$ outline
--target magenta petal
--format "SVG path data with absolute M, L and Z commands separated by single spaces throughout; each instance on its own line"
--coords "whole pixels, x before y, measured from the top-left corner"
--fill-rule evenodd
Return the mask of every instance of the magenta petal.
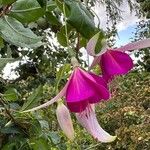
M 93 74 L 95 73 L 89 72 L 89 74 L 93 77 L 97 84 L 99 84 L 106 88 L 108 88 L 106 81 L 103 79 L 103 77 Z
M 96 77 L 96 75 L 94 75 L 83 70 L 79 68 L 75 68 L 75 69 L 69 83 L 66 94 L 66 101 L 69 109 L 73 112 L 82 112 L 86 108 L 88 104 L 92 103 L 96 103 L 100 101 L 102 99 L 108 99 L 109 97 L 109 92 L 107 88 L 106 89 L 106 85 L 102 78 Z
M 100 64 L 102 71 L 102 73 L 105 79 L 108 80 L 114 77 L 114 75 L 122 75 L 128 73 L 128 71 L 132 69 L 133 67 L 133 62 L 129 55 L 123 52 L 116 51 L 112 50 L 109 50 L 101 56 Z
M 99 102 L 101 99 L 106 100 L 108 100 L 110 97 L 110 95 L 106 81 L 101 77 L 96 75 L 92 73 L 89 74 L 94 78 L 94 79 L 99 88 L 96 88 L 95 90 L 98 94 L 99 92 L 99 94 L 93 96 L 93 97 L 94 98 L 89 101 L 91 104 Z M 97 96 L 98 95 L 98 98 Z
M 89 103 L 94 104 L 92 103 L 96 103 L 98 102 L 102 99 L 106 100 L 109 99 L 110 95 L 106 82 L 103 78 L 94 74 L 90 72 L 90 73 L 83 72 L 84 76 L 84 78 L 88 78 L 85 80 L 89 80 L 90 86 L 91 86 L 95 93 L 91 99 L 89 99 Z
M 66 99 L 67 105 L 71 112 L 80 112 L 84 110 L 87 106 L 89 102 L 88 103 L 88 99 L 90 99 L 93 94 L 94 94 L 92 88 L 88 89 L 88 87 L 90 87 L 89 83 L 85 79 L 82 74 L 82 73 L 79 68 L 75 68 L 74 72 L 73 73 L 72 78 L 70 80 L 70 84 L 68 86 L 66 94 Z

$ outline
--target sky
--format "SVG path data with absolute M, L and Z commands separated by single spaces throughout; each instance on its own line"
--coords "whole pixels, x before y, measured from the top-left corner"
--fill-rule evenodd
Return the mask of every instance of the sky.
M 128 43 L 129 42 L 131 42 L 131 38 L 135 36 L 134 35 L 136 24 L 139 20 L 140 21 L 133 10 L 132 14 L 129 7 L 129 6 L 127 2 L 127 0 L 124 0 L 124 1 L 120 7 L 119 8 L 121 11 L 122 20 L 121 21 L 117 23 L 117 28 L 119 37 L 116 37 L 117 41 L 116 39 L 116 45 L 114 46 L 121 46 Z M 96 13 L 100 19 L 100 24 L 101 28 L 106 29 L 106 14 L 105 7 L 101 5 L 101 6 L 97 4 L 93 9 Z M 96 25 L 98 21 L 96 17 L 95 20 Z M 135 2 L 135 0 L 132 1 Z M 141 19 L 143 19 L 142 17 Z
M 130 25 L 132 26 L 128 25 L 124 30 L 119 31 L 118 34 L 116 41 L 116 46 L 119 47 L 124 45 L 127 44 L 133 40 L 134 36 L 134 34 L 136 30 L 135 31 L 136 24 L 134 25 Z

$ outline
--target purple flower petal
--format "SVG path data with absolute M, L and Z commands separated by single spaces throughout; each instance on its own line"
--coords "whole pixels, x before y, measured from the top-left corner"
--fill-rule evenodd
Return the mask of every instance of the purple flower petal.
M 86 110 L 81 113 L 76 113 L 76 117 L 79 122 L 92 136 L 96 139 L 101 142 L 104 142 L 105 143 L 114 141 L 116 138 L 116 136 L 112 136 L 104 130 L 102 129 L 97 120 L 96 115 L 93 109 L 94 108 L 87 108 Z
M 87 72 L 79 68 L 75 68 L 71 79 L 67 89 L 66 95 L 66 99 L 67 105 L 71 112 L 82 112 L 87 107 L 89 103 L 96 103 L 100 101 L 102 99 L 108 99 L 110 95 L 108 89 L 106 88 L 106 84 L 104 80 L 103 82 L 103 79 L 93 74 Z
M 103 78 L 102 76 L 95 75 L 94 73 L 90 72 L 89 73 L 94 79 L 96 83 L 101 85 L 105 87 L 106 88 L 108 88 L 107 83 Z
M 100 64 L 102 71 L 102 73 L 104 77 L 106 80 L 107 82 L 110 79 L 114 77 L 114 75 L 122 75 L 128 73 L 128 71 L 132 69 L 133 67 L 133 62 L 129 55 L 125 53 L 117 51 L 111 50 L 109 50 L 101 56 Z
M 108 100 L 110 97 L 110 93 L 109 93 L 107 84 L 103 77 L 98 76 L 92 73 L 89 74 L 94 78 L 94 79 L 99 88 L 98 88 L 95 90 L 99 93 L 99 97 L 101 94 L 101 98 L 97 97 L 96 96 L 98 95 L 94 95 L 93 97 L 94 98 L 90 100 L 90 102 L 91 104 L 98 103 L 101 99 L 106 100 Z

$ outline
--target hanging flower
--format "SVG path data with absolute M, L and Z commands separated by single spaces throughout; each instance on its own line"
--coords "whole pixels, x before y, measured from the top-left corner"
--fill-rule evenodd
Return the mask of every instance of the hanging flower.
M 147 39 L 136 42 L 130 43 L 122 47 L 114 49 L 111 49 L 107 47 L 106 43 L 103 43 L 104 46 L 103 47 L 100 53 L 96 54 L 95 53 L 95 48 L 98 40 L 99 34 L 97 34 L 91 38 L 88 43 L 86 48 L 89 55 L 95 56 L 94 60 L 90 68 L 92 68 L 94 65 L 99 64 L 101 68 L 103 77 L 107 82 L 111 80 L 114 76 L 119 75 L 123 75 L 129 72 L 133 67 L 133 62 L 129 55 L 124 52 L 126 51 L 131 51 L 136 49 L 140 49 L 148 47 L 150 47 L 150 39 Z
M 116 51 L 108 49 L 105 53 L 101 55 L 100 61 L 99 63 L 102 71 L 102 75 L 107 82 L 112 79 L 115 75 L 123 75 L 129 72 L 133 67 L 133 62 L 129 55 L 123 52 Z
M 78 67 L 76 67 L 69 81 L 69 83 L 66 92 L 66 101 L 67 105 L 71 112 L 81 112 L 86 109 L 86 107 L 90 104 L 98 103 L 99 101 L 103 99 L 105 100 L 109 99 L 109 91 L 108 91 L 106 82 L 101 78 L 103 77 L 98 77 L 98 76 L 92 73 L 89 73 L 85 71 Z
M 62 90 L 53 98 L 47 102 L 37 107 L 24 111 L 25 112 L 34 111 L 48 106 L 52 104 L 57 101 L 64 96 L 65 98 L 66 96 L 66 102 L 67 106 L 71 112 L 80 112 L 84 111 L 89 104 L 92 104 L 100 102 L 101 100 L 105 100 L 109 99 L 110 95 L 107 85 L 104 79 L 92 73 L 89 73 L 83 70 L 79 67 L 75 67 L 68 81 Z
M 110 142 L 116 139 L 114 137 L 110 135 L 100 127 L 96 118 L 95 112 L 91 108 L 91 104 L 94 104 L 99 102 L 103 99 L 105 100 L 109 99 L 110 95 L 107 85 L 104 79 L 92 73 L 89 73 L 83 70 L 77 66 L 75 65 L 72 73 L 68 81 L 62 90 L 53 98 L 49 101 L 37 107 L 25 111 L 23 112 L 28 112 L 37 110 L 48 106 L 59 100 L 60 98 L 65 97 L 66 97 L 66 103 L 69 110 L 76 113 L 76 116 L 79 122 L 93 137 L 102 142 Z M 56 111 L 57 116 L 59 124 L 66 135 L 71 139 L 73 139 L 73 130 L 71 126 L 68 116 L 69 118 L 68 112 L 66 107 L 61 105 L 61 108 L 59 105 Z M 67 122 L 69 123 L 69 133 L 67 133 L 67 127 L 68 125 L 66 125 Z M 68 119 L 65 123 L 66 118 Z

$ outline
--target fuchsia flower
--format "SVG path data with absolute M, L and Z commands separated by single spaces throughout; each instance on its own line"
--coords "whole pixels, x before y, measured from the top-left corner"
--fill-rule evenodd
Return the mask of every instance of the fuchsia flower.
M 102 53 L 100 60 L 99 58 L 99 63 L 102 70 L 102 75 L 107 82 L 112 79 L 115 75 L 123 75 L 129 72 L 133 67 L 133 62 L 129 55 L 123 52 L 116 51 L 109 49 L 103 54 Z
M 99 101 L 103 99 L 105 100 L 109 99 L 109 92 L 107 88 L 107 85 L 103 79 L 92 73 L 88 73 L 78 67 L 76 67 L 73 72 L 71 77 L 69 81 L 68 87 L 66 91 L 66 99 L 67 105 L 71 112 L 81 112 L 86 109 L 86 107 L 90 104 L 98 103 Z
M 105 100 L 109 99 L 110 95 L 107 85 L 104 79 L 92 73 L 89 73 L 85 71 L 78 67 L 75 67 L 68 81 L 63 89 L 58 93 L 56 97 L 55 97 L 49 101 L 37 107 L 33 108 L 29 110 L 23 111 L 26 112 L 37 110 L 48 106 L 55 102 L 64 96 L 66 97 L 66 102 L 68 107 L 71 112 L 79 112 L 79 113 L 85 110 L 88 105 L 91 104 L 97 103 L 103 99 L 104 100 Z
M 108 82 L 109 81 L 117 75 L 123 75 L 129 72 L 133 67 L 133 62 L 129 55 L 124 52 L 127 51 L 131 51 L 136 49 L 147 48 L 145 47 L 150 47 L 150 39 L 141 40 L 141 41 L 131 43 L 119 48 L 113 49 L 107 48 L 105 44 L 101 52 L 97 54 L 95 54 L 95 48 L 98 40 L 99 34 L 97 34 L 91 38 L 88 43 L 86 48 L 89 55 L 95 56 L 94 60 L 90 68 L 92 68 L 94 65 L 99 64 L 101 68 L 102 72 L 102 75 L 104 79 Z
M 76 66 L 73 71 L 68 81 L 65 86 L 54 98 L 47 102 L 37 107 L 24 111 L 25 112 L 33 111 L 42 108 L 46 107 L 52 104 L 57 101 L 64 96 L 65 98 L 66 96 L 66 103 L 68 108 L 71 112 L 75 112 L 78 120 L 81 125 L 86 128 L 86 129 L 92 136 L 100 141 L 105 142 L 110 142 L 117 138 L 110 135 L 100 127 L 96 118 L 95 112 L 91 108 L 91 104 L 99 103 L 102 99 L 105 100 L 109 99 L 110 95 L 107 85 L 104 79 L 92 73 L 89 73 Z M 67 131 L 71 134 L 66 134 L 66 130 L 65 126 L 66 124 L 65 120 L 68 121 L 63 116 L 64 115 L 68 114 L 68 111 L 64 107 L 62 108 L 57 110 L 57 117 L 62 129 L 67 136 L 73 138 L 73 130 L 71 127 L 71 131 Z M 62 113 L 59 112 L 61 111 Z M 69 122 L 70 125 L 70 120 Z

